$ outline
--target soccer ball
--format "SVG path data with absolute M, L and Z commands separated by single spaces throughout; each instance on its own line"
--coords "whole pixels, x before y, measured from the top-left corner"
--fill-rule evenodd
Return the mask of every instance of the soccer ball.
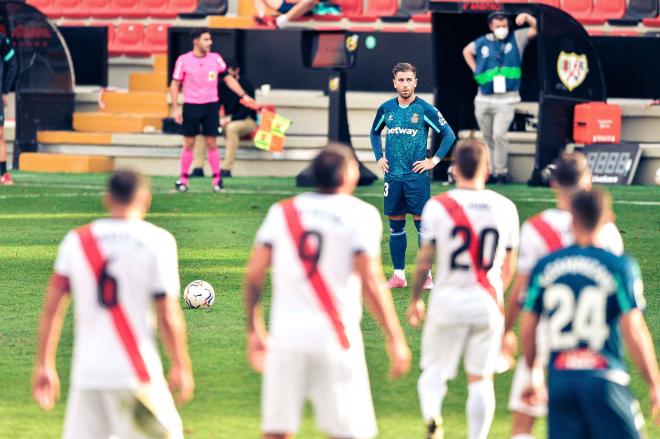
M 189 308 L 206 308 L 211 307 L 215 299 L 215 292 L 212 286 L 204 280 L 195 280 L 186 286 L 183 293 L 185 303 L 186 303 Z

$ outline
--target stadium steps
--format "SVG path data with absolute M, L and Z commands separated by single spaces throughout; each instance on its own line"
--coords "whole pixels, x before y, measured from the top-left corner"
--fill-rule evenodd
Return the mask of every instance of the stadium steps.
M 20 157 L 20 167 L 21 171 L 64 173 L 98 173 L 109 172 L 114 169 L 114 160 L 112 157 L 104 156 L 61 154 L 33 153 L 23 153 Z
M 166 117 L 170 114 L 167 94 L 160 92 L 139 92 L 132 91 L 128 92 L 107 92 L 102 95 L 102 102 L 104 105 L 101 112 L 109 113 L 154 114 L 162 117 Z
M 168 87 L 167 84 L 167 72 L 135 72 L 130 74 L 129 81 L 129 91 L 152 92 L 166 92 Z
M 147 131 L 156 131 L 162 129 L 162 120 L 163 116 L 156 114 L 152 115 L 123 113 L 113 113 L 95 112 L 93 113 L 74 113 L 73 118 L 73 127 L 75 131 L 91 133 L 115 133 L 119 132 L 128 133 L 141 133 Z

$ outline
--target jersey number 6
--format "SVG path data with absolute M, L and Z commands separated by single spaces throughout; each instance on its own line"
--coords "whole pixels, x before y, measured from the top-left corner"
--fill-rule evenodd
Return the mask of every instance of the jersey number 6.
M 115 278 L 107 273 L 107 268 L 108 264 L 106 263 L 103 267 L 99 277 L 97 288 L 98 288 L 98 300 L 101 307 L 110 309 L 118 305 L 117 282 Z

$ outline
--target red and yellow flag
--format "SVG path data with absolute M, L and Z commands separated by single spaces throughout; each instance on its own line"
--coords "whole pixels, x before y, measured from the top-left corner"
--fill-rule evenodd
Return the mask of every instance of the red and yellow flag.
M 265 110 L 261 112 L 259 129 L 254 138 L 254 144 L 257 148 L 272 152 L 284 152 L 285 134 L 291 124 L 291 120 L 279 115 L 272 111 Z

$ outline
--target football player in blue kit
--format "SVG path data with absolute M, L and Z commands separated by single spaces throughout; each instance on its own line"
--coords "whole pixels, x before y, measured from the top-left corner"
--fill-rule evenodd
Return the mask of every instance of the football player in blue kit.
M 393 83 L 398 96 L 385 102 L 379 107 L 371 129 L 371 143 L 377 162 L 385 177 L 384 190 L 384 213 L 389 217 L 390 235 L 390 251 L 394 269 L 394 273 L 388 282 L 388 288 L 403 288 L 407 286 L 405 274 L 405 257 L 407 242 L 405 227 L 407 214 L 412 214 L 419 237 L 422 210 L 430 197 L 430 183 L 428 171 L 434 168 L 442 159 L 456 140 L 456 136 L 440 112 L 432 105 L 415 95 L 415 89 L 417 85 L 416 67 L 408 63 L 397 63 L 393 69 Z M 427 158 L 428 131 L 430 127 L 442 137 L 438 152 L 431 158 Z M 429 272 L 424 288 L 431 290 L 433 283 Z M 383 154 L 381 135 L 382 130 L 386 131 L 385 153 Z
M 524 357 L 532 372 L 529 386 L 522 396 L 529 404 L 544 399 L 544 386 L 540 370 L 543 366 L 536 359 L 536 326 L 541 315 L 549 321 L 549 345 L 551 354 L 548 366 L 548 426 L 550 439 L 640 438 L 643 421 L 638 404 L 631 394 L 628 385 L 630 378 L 626 370 L 621 335 L 635 364 L 647 382 L 653 417 L 657 420 L 660 413 L 660 376 L 652 339 L 642 313 L 645 306 L 642 281 L 637 263 L 628 256 L 618 256 L 595 246 L 601 227 L 612 218 L 610 197 L 603 189 L 577 193 L 571 203 L 576 244 L 551 254 L 540 260 L 532 272 L 521 329 Z

